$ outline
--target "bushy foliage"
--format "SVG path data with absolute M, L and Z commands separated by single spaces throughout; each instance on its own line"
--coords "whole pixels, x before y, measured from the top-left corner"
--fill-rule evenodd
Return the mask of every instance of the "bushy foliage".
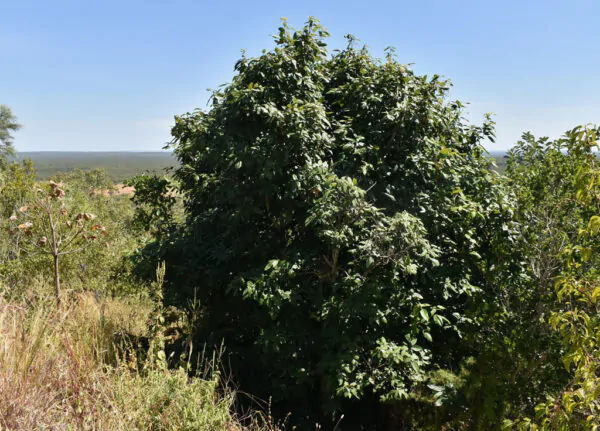
M 20 164 L 13 163 L 8 165 L 4 171 L 5 177 L 11 180 L 0 181 L 0 277 L 6 280 L 10 286 L 11 290 L 16 290 L 16 287 L 19 282 L 18 277 L 19 273 L 18 250 L 15 249 L 14 244 L 9 235 L 9 226 L 13 223 L 10 219 L 21 206 L 32 199 L 35 188 L 35 172 L 31 162 L 24 162 Z
M 555 369 L 554 377 L 546 375 L 548 389 L 536 399 L 535 413 L 515 421 L 506 420 L 506 428 L 551 430 L 595 429 L 600 425 L 599 419 L 600 382 L 596 373 L 600 364 L 598 346 L 599 320 L 598 296 L 600 292 L 598 282 L 598 245 L 600 196 L 597 184 L 600 178 L 597 166 L 597 129 L 593 127 L 576 127 L 554 142 L 544 138 L 537 140 L 529 134 L 511 151 L 507 171 L 512 186 L 518 190 L 520 210 L 529 244 L 530 265 L 543 300 L 539 304 L 546 330 L 552 330 L 560 342 L 544 346 L 534 343 L 536 355 L 545 356 L 542 365 Z M 549 358 L 554 358 L 553 364 L 544 364 Z
M 457 400 L 452 378 L 440 378 L 477 359 L 484 346 L 501 338 L 494 330 L 510 314 L 505 308 L 511 296 L 517 294 L 522 281 L 510 198 L 492 171 L 481 142 L 493 138 L 493 124 L 488 118 L 481 127 L 466 124 L 462 117 L 462 103 L 446 100 L 450 84 L 438 77 L 419 76 L 396 61 L 391 51 L 383 62 L 373 58 L 365 48 L 357 48 L 351 36 L 347 48 L 327 56 L 325 30 L 312 18 L 303 29 L 294 32 L 284 23 L 275 39 L 276 48 L 256 58 L 241 58 L 232 83 L 213 94 L 211 109 L 178 116 L 173 130 L 175 154 L 182 166 L 174 172 L 184 198 L 187 224 L 162 242 L 168 269 L 166 299 L 183 307 L 196 296 L 203 307 L 203 317 L 196 328 L 199 341 L 218 344 L 225 340 L 234 370 L 247 390 L 265 397 L 272 396 L 277 406 L 297 412 L 296 420 L 335 422 L 341 415 L 363 417 L 361 422 L 404 424 L 428 420 L 443 423 L 447 409 Z M 498 412 L 492 413 L 482 423 L 490 423 Z
M 36 173 L 32 162 L 27 160 L 20 164 L 16 163 L 9 164 L 4 171 L 5 177 L 3 181 L 0 181 L 0 207 L 1 211 L 0 220 L 6 220 L 25 202 L 32 198 L 33 193 L 35 189 Z

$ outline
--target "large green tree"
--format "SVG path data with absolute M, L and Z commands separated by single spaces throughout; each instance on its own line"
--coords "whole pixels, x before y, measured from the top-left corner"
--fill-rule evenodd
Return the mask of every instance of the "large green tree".
M 295 413 L 291 419 L 335 423 L 344 413 L 343 428 L 428 423 L 439 427 L 468 407 L 464 403 L 450 414 L 453 404 L 459 403 L 457 370 L 471 368 L 493 369 L 483 355 L 502 335 L 499 330 L 510 314 L 508 307 L 521 285 L 521 268 L 516 263 L 518 227 L 512 220 L 511 199 L 490 167 L 482 142 L 495 136 L 489 117 L 480 127 L 465 123 L 462 103 L 447 100 L 450 83 L 437 77 L 420 76 L 396 61 L 390 50 L 384 60 L 376 60 L 350 37 L 347 48 L 327 55 L 325 30 L 312 18 L 302 30 L 294 31 L 284 24 L 275 38 L 276 48 L 256 58 L 243 58 L 236 64 L 234 82 L 213 93 L 211 109 L 179 116 L 173 129 L 174 151 L 182 166 L 174 172 L 185 200 L 187 225 L 171 235 L 159 255 L 167 261 L 167 301 L 184 306 L 197 297 L 204 311 L 196 329 L 196 340 L 217 345 L 224 341 L 236 377 L 244 389 L 263 397 L 273 396 L 274 406 Z M 482 407 L 481 428 L 497 425 L 505 405 L 494 401 Z M 473 404 L 484 405 L 483 393 L 472 391 Z

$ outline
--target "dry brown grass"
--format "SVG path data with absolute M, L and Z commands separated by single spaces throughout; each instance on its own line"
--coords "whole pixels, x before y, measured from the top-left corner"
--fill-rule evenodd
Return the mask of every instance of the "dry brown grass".
M 167 370 L 165 366 L 147 366 L 142 370 L 124 360 L 114 342 L 114 332 L 122 331 L 143 333 L 145 322 L 151 307 L 143 304 L 132 305 L 122 301 L 97 301 L 92 295 L 79 295 L 59 312 L 51 301 L 38 300 L 34 303 L 8 304 L 0 298 L 0 430 L 209 430 L 276 429 L 258 415 L 244 428 L 231 412 L 234 397 L 232 393 L 223 389 L 217 374 L 203 378 L 190 378 L 184 370 Z

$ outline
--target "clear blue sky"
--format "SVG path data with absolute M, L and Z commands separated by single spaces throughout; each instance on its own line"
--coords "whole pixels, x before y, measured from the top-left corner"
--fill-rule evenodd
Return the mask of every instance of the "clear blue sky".
M 510 147 L 524 131 L 555 137 L 578 123 L 600 122 L 600 28 L 600 0 L 498 1 L 376 1 L 328 0 L 227 2 L 178 0 L 0 0 L 0 103 L 8 104 L 25 127 L 14 136 L 19 151 L 46 150 L 159 150 L 168 139 L 173 116 L 206 105 L 210 89 L 229 81 L 242 48 L 250 55 L 259 55 L 261 49 L 273 47 L 270 35 L 276 33 L 281 17 L 287 17 L 292 25 L 300 28 L 310 15 L 316 16 L 332 35 L 329 48 L 342 48 L 344 35 L 351 32 L 380 56 L 386 46 L 395 46 L 401 63 L 413 63 L 416 73 L 437 73 L 454 81 L 451 97 L 469 102 L 469 119 L 479 123 L 484 112 L 496 113 L 498 143 L 487 147 L 492 150 Z

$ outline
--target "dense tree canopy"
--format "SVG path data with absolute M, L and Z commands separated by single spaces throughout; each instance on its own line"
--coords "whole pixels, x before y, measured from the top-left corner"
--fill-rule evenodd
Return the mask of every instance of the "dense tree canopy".
M 276 407 L 297 413 L 292 420 L 335 422 L 342 415 L 364 415 L 362 423 L 404 425 L 428 420 L 441 426 L 457 396 L 457 372 L 485 360 L 484 352 L 503 338 L 498 332 L 511 313 L 507 306 L 521 288 L 523 277 L 517 244 L 519 231 L 512 212 L 512 199 L 491 167 L 481 142 L 494 137 L 493 123 L 488 117 L 481 126 L 469 125 L 463 118 L 463 104 L 447 99 L 450 83 L 437 77 L 418 76 L 396 60 L 391 50 L 383 61 L 375 59 L 350 36 L 347 47 L 328 56 L 325 41 L 328 33 L 313 18 L 303 29 L 294 32 L 284 23 L 275 39 L 276 48 L 256 58 L 243 58 L 236 64 L 233 82 L 213 94 L 211 109 L 178 116 L 173 130 L 175 154 L 182 166 L 174 172 L 185 201 L 187 223 L 164 241 L 161 257 L 167 260 L 167 300 L 185 306 L 196 297 L 202 308 L 195 339 L 217 345 L 224 341 L 233 368 L 244 389 L 264 397 L 272 396 Z M 505 407 L 486 405 L 481 424 L 486 425 Z

